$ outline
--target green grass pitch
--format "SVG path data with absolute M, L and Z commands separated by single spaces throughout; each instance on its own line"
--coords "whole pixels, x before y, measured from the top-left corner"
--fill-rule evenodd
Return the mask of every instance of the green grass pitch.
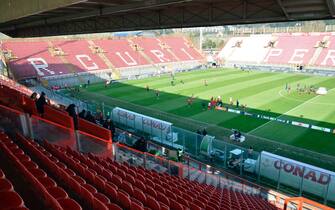
M 318 131 L 261 119 L 257 119 L 232 113 L 213 110 L 203 110 L 202 103 L 207 104 L 211 97 L 221 96 L 225 104 L 229 104 L 229 98 L 238 99 L 240 104 L 247 105 L 247 111 L 254 113 L 261 113 L 285 119 L 291 119 L 331 128 L 335 128 L 335 78 L 288 73 L 278 73 L 255 71 L 248 72 L 234 69 L 216 69 L 179 73 L 175 75 L 175 86 L 171 85 L 171 76 L 167 75 L 137 80 L 115 83 L 106 88 L 104 84 L 95 84 L 81 91 L 80 97 L 109 104 L 109 98 L 114 98 L 154 110 L 187 118 L 205 125 L 228 128 L 235 128 L 252 135 L 325 154 L 335 156 L 335 134 Z M 314 94 L 299 93 L 296 89 L 298 83 L 301 87 L 308 86 L 325 87 L 330 91 L 324 96 L 318 96 Z M 187 99 L 193 95 L 195 99 L 190 107 L 187 103 Z M 287 83 L 292 87 L 290 93 L 284 89 Z M 155 94 L 155 89 L 161 91 L 158 99 Z M 208 86 L 204 86 L 204 80 L 207 80 Z M 145 90 L 148 84 L 150 91 Z M 188 127 L 182 125 L 177 126 Z

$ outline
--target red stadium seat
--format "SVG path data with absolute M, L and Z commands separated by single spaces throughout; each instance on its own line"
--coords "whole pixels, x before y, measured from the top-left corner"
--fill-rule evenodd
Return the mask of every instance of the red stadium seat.
M 0 192 L 0 209 L 9 209 L 14 208 L 23 207 L 24 203 L 22 199 L 16 192 L 8 191 L 6 192 Z
M 171 209 L 176 210 L 183 210 L 188 208 L 185 207 L 184 209 L 184 206 L 175 201 L 171 201 L 170 205 Z
M 0 179 L 6 178 L 5 177 L 5 175 L 1 169 L 0 170 Z
M 24 207 L 19 207 L 15 208 L 11 208 L 10 210 L 30 210 L 28 208 Z
M 126 173 L 123 171 L 119 170 L 118 169 L 117 174 L 121 179 L 125 179 L 126 177 Z
M 96 187 L 100 189 L 104 189 L 105 187 L 105 183 L 107 182 L 106 178 L 103 177 L 99 175 L 98 174 L 95 178 L 94 183 Z
M 63 208 L 65 210 L 65 209 L 72 210 L 82 210 L 81 206 L 75 201 L 72 199 L 64 198 L 66 199 L 62 199 L 58 200 L 58 201 Z
M 136 180 L 138 180 L 144 183 L 145 183 L 146 180 L 143 175 L 139 174 L 137 174 Z
M 108 210 L 108 209 L 107 205 L 109 204 L 105 204 L 96 198 L 94 198 L 93 201 L 93 209 L 100 210 Z
M 31 169 L 30 171 L 33 175 L 35 177 L 39 178 L 43 178 L 47 177 L 47 174 L 41 169 Z
M 160 205 L 160 210 L 170 210 L 170 208 L 166 205 L 163 203 L 159 203 Z
M 0 133 L 0 147 L 9 158 L 12 157 L 14 163 L 20 165 L 25 162 L 29 166 L 27 175 L 27 179 L 32 179 L 35 187 L 41 191 L 46 206 L 49 207 L 48 202 L 55 205 L 54 209 L 60 209 L 56 207 L 60 205 L 65 209 L 81 209 L 80 205 L 82 201 L 84 209 L 101 210 L 113 209 L 140 210 L 144 209 L 159 210 L 209 210 L 224 209 L 271 210 L 276 208 L 258 197 L 225 189 L 217 189 L 211 185 L 195 183 L 183 178 L 159 173 L 155 171 L 142 168 L 136 168 L 128 164 L 115 162 L 110 159 L 105 159 L 92 154 L 86 155 L 74 152 L 69 148 L 65 148 L 47 143 L 39 144 L 32 141 L 28 141 L 21 137 L 13 142 L 10 139 L 4 140 L 7 144 L 2 143 Z M 9 191 L 13 190 L 13 186 L 9 186 L 3 174 L 0 180 L 0 191 Z M 14 198 L 8 199 L 14 208 L 24 208 L 22 198 L 18 198 L 13 195 Z M 38 163 L 41 163 L 41 168 L 37 165 L 31 164 L 30 157 Z M 2 192 L 0 192 L 0 209 L 2 210 L 3 200 Z M 24 160 L 22 162 L 13 156 L 11 151 L 15 152 L 17 157 L 22 157 Z M 67 190 L 69 190 L 69 194 L 56 184 L 65 185 Z M 80 203 L 79 204 L 69 197 L 74 194 Z M 114 167 L 115 173 L 108 169 Z M 20 148 L 15 144 L 19 141 Z M 44 185 L 48 193 L 44 191 Z M 110 202 L 115 202 L 119 205 L 117 205 Z M 59 204 L 55 201 L 59 199 Z M 139 175 L 137 171 L 143 175 Z
M 116 186 L 121 187 L 122 183 L 122 179 L 118 176 L 117 175 L 113 175 L 112 180 L 112 184 L 113 182 Z
M 43 177 L 38 179 L 41 184 L 45 187 L 48 188 L 55 187 L 57 186 L 56 182 L 52 179 L 48 177 Z
M 136 202 L 132 201 L 130 209 L 133 210 L 144 210 L 144 209 L 143 205 L 141 205 Z
M 129 209 L 131 205 L 131 201 L 129 195 L 127 193 L 120 191 L 118 193 L 118 199 L 122 207 L 126 209 Z
M 121 184 L 121 189 L 122 189 L 126 192 L 131 196 L 132 196 L 134 192 L 133 189 L 132 185 L 128 182 L 127 181 L 123 181 L 122 186 Z
M 117 188 L 112 186 L 112 184 L 111 183 L 107 183 L 105 187 L 105 193 L 113 200 L 111 201 L 116 201 L 118 199 L 118 195 Z
M 97 193 L 97 189 L 93 186 L 89 184 L 83 184 L 82 186 L 87 189 L 87 190 L 93 194 Z
M 138 180 L 135 181 L 135 186 L 140 189 L 145 191 L 146 190 L 146 186 L 145 185 L 142 181 Z
M 121 207 L 114 203 L 112 204 L 107 205 L 109 209 L 110 210 L 123 210 Z
M 147 188 L 145 192 L 149 195 L 155 198 L 157 197 L 157 193 L 152 187 L 148 186 L 147 187 Z
M 134 185 L 136 181 L 135 180 L 135 179 L 132 175 L 128 174 L 126 174 L 126 180 L 133 185 Z M 128 172 L 129 174 L 129 171 Z
M 67 169 L 66 167 L 65 172 L 72 177 L 74 177 L 76 174 L 72 169 L 68 168 Z
M 190 204 L 190 209 L 195 210 L 201 210 L 204 208 L 202 208 L 197 205 L 193 203 Z
M 158 201 L 153 197 L 149 195 L 146 195 L 147 199 L 146 204 L 149 208 L 154 209 L 160 209 L 160 205 Z
M 170 201 L 169 198 L 162 193 L 160 192 L 158 192 L 157 195 L 157 200 L 167 205 L 168 207 L 170 205 Z
M 80 192 L 80 196 L 84 198 L 88 203 L 93 203 L 93 198 L 94 198 L 92 193 L 84 187 L 82 187 Z
M 133 193 L 134 198 L 135 198 L 143 203 L 146 203 L 147 198 L 146 197 L 146 196 L 143 192 L 143 191 L 137 188 L 134 188 L 134 195 Z
M 7 191 L 14 191 L 13 185 L 12 185 L 10 181 L 4 178 L 3 178 L 1 179 L 0 180 L 0 192 Z
M 105 204 L 109 204 L 110 203 L 110 199 L 105 195 L 101 193 L 97 193 L 93 195 L 99 200 Z
M 157 192 L 160 192 L 164 194 L 165 193 L 165 189 L 160 185 L 155 184 L 155 188 Z
M 48 188 L 48 192 L 56 199 L 63 199 L 68 198 L 68 194 L 65 191 L 65 190 L 59 187 L 50 187 L 52 188 Z
M 103 178 L 104 177 L 109 181 L 113 180 L 112 179 L 113 174 L 110 170 L 106 169 L 104 169 L 102 173 Z
M 34 169 L 38 168 L 38 165 L 35 163 L 31 161 L 21 161 L 22 164 L 28 169 L 33 169 L 36 168 Z
M 84 180 L 82 177 L 76 175 L 76 176 L 71 177 L 74 178 L 78 183 L 82 184 L 86 184 L 85 178 Z

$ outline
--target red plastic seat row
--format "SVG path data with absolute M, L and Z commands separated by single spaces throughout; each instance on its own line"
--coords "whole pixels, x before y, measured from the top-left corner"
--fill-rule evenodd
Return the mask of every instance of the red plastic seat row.
M 52 178 L 48 177 L 46 173 L 41 169 L 40 169 L 36 163 L 35 164 L 37 165 L 32 164 L 28 164 L 27 168 L 32 176 L 37 181 L 34 183 L 42 189 L 42 196 L 46 198 L 46 199 L 50 199 L 51 201 L 46 200 L 46 202 L 50 202 L 54 203 L 55 206 L 51 208 L 80 210 L 82 209 L 80 205 L 74 200 L 70 198 L 65 190 L 57 185 L 57 184 Z M 19 141 L 25 145 L 23 142 L 25 141 L 23 136 L 17 135 Z M 29 160 L 24 160 L 27 162 Z M 34 163 L 33 161 L 29 161 L 33 163 Z M 33 168 L 28 168 L 31 167 Z
M 113 180 L 112 181 L 118 186 L 124 190 L 131 195 L 133 194 L 134 190 L 132 187 L 131 183 L 126 181 L 122 181 L 122 179 L 120 178 L 123 177 L 124 179 L 126 176 L 123 171 L 123 173 L 118 172 L 120 170 L 116 170 L 116 173 L 118 173 L 121 177 L 119 178 L 118 177 L 120 176 L 113 176 Z M 142 182 L 137 180 L 134 185 L 142 190 L 146 191 L 146 193 L 154 198 L 158 197 L 157 196 L 157 192 L 153 189 L 158 186 L 160 185 L 156 185 L 149 179 L 148 179 L 146 184 L 149 184 L 149 186 L 147 186 L 143 183 Z M 165 196 L 165 200 L 163 197 L 162 200 L 158 200 L 161 201 L 167 205 L 169 205 L 168 197 L 167 199 Z M 188 206 L 188 203 L 183 200 L 183 198 L 179 197 L 179 202 L 185 204 L 183 205 Z M 128 168 L 124 165 L 120 165 L 124 167 L 121 167 L 118 169 L 122 170 L 128 170 Z M 147 200 L 144 198 L 138 198 L 141 200 Z M 108 166 L 107 162 L 103 165 Z M 84 161 L 87 162 L 87 160 L 85 157 Z M 157 176 L 152 176 L 156 178 L 153 179 L 157 179 Z M 76 156 L 80 158 L 78 153 Z M 93 166 L 93 162 L 89 165 Z M 139 194 L 138 192 L 134 194 Z M 165 190 L 162 187 L 163 191 Z
M 87 201 L 91 208 L 96 209 L 108 209 L 111 204 L 114 208 L 116 205 L 112 203 L 109 197 L 102 193 L 98 191 L 95 185 L 88 184 L 85 180 L 90 181 L 87 179 L 94 180 L 100 180 L 100 187 L 98 184 L 98 188 L 105 187 L 105 182 L 108 181 L 103 178 L 98 176 L 99 179 L 95 178 L 96 174 L 94 171 L 90 171 L 87 166 L 83 167 L 84 165 L 80 164 L 80 160 L 70 159 L 74 157 L 65 153 L 61 154 L 56 154 L 57 158 L 53 157 L 54 156 L 50 157 L 51 160 L 59 158 L 60 161 L 65 163 L 63 170 L 65 174 L 70 181 L 70 187 L 80 195 L 83 199 Z M 46 143 L 45 146 L 51 153 L 51 155 L 57 151 L 53 146 Z M 77 170 L 73 166 L 82 166 L 83 171 Z M 87 174 L 79 174 L 85 172 Z M 75 169 L 73 170 L 69 168 Z
M 135 186 L 136 186 L 134 189 L 131 183 L 127 181 L 123 181 L 122 178 L 116 175 L 117 176 L 113 176 L 112 180 L 114 184 L 115 184 L 123 190 L 130 195 L 134 194 L 135 198 L 142 201 L 143 201 L 145 204 L 147 200 L 145 195 L 144 195 L 143 191 L 146 191 L 147 195 L 159 202 L 163 207 L 161 208 L 167 208 L 168 205 L 169 207 L 170 202 L 168 198 L 164 196 L 164 194 L 157 192 L 152 188 L 157 187 L 150 179 L 147 180 L 147 184 L 154 186 L 152 187 L 151 186 L 147 186 L 139 180 L 135 181 Z M 159 199 L 156 199 L 156 198 L 158 193 L 160 193 L 160 195 Z M 117 173 L 121 176 L 126 177 L 126 175 L 122 175 L 122 173 Z M 127 166 L 121 167 L 120 168 L 121 171 L 123 167 L 124 171 L 126 167 Z M 183 202 L 183 198 L 178 198 L 181 200 L 178 202 Z M 137 186 L 139 188 L 141 189 L 136 189 Z M 151 202 L 151 205 L 153 205 L 153 202 Z M 105 164 L 105 166 L 107 165 L 109 164 Z M 187 202 L 186 205 L 188 206 Z M 177 201 L 172 201 L 175 202 Z
M 9 180 L 5 178 L 1 178 L 0 181 L 0 192 L 5 192 L 14 191 L 14 190 L 13 186 Z
M 11 161 L 13 167 L 14 167 L 28 180 L 31 185 L 32 186 L 36 187 L 35 190 L 38 188 L 38 189 L 42 189 L 40 193 L 44 195 L 43 193 L 45 188 L 41 187 L 40 183 L 35 179 L 31 173 L 29 173 L 29 172 L 15 155 L 19 155 L 17 156 L 22 157 L 26 154 L 22 154 L 21 150 L 12 141 L 7 138 L 3 138 L 1 139 L 0 148 L 1 148 L 3 153 L 7 156 L 9 161 Z M 1 192 L 3 195 L 0 199 L 5 199 L 0 202 L 1 207 L 0 209 L 19 208 L 25 208 L 24 203 L 21 197 L 16 193 L 9 189 L 11 191 L 7 191 Z M 55 207 L 59 207 L 61 206 L 50 197 L 49 196 L 50 200 L 46 200 L 46 205 L 49 205 Z M 6 188 L 13 188 L 5 182 L 2 183 L 8 187 Z M 30 158 L 25 158 L 24 161 L 31 161 Z M 8 202 L 6 201 L 8 198 Z
M 239 208 L 251 209 L 255 208 L 262 209 L 259 205 L 241 201 L 241 204 L 238 203 L 227 206 L 223 200 L 221 203 L 221 198 L 230 194 L 224 193 L 230 191 L 224 190 L 226 191 L 219 190 L 210 185 L 202 184 L 197 184 L 184 179 L 174 178 L 166 174 L 159 174 L 155 172 L 149 172 L 143 168 L 132 168 L 126 164 L 122 164 L 109 160 L 108 161 L 94 156 L 90 154 L 86 155 L 76 152 L 68 148 L 66 151 L 68 158 L 76 159 L 80 160 L 82 164 L 87 169 L 86 167 L 91 168 L 90 173 L 96 174 L 95 178 L 99 176 L 99 174 L 107 180 L 113 182 L 117 195 L 118 189 L 122 190 L 121 196 L 125 194 L 130 196 L 131 200 L 133 195 L 135 199 L 142 201 L 146 209 L 147 207 L 147 196 L 149 196 L 158 202 L 163 204 L 167 207 L 178 209 L 184 209 L 188 208 L 195 209 L 218 209 L 227 207 L 228 208 L 234 207 Z M 133 201 L 130 201 L 123 196 L 124 202 L 121 206 L 125 208 L 129 207 Z M 60 150 L 58 154 L 64 154 L 64 150 Z M 171 197 L 164 197 L 163 192 Z M 132 205 L 138 208 L 138 206 L 136 202 Z M 150 205 L 157 207 L 153 201 Z M 180 185 L 186 187 L 180 189 Z M 58 150 L 61 147 L 55 146 Z M 132 175 L 128 175 L 129 171 Z M 180 184 L 178 188 L 176 187 Z
M 0 209 L 3 210 L 8 210 L 16 208 L 24 208 L 24 202 L 22 198 L 16 192 L 12 191 L 1 191 L 0 194 Z
M 131 197 L 135 194 L 133 188 L 130 182 L 129 182 L 122 180 L 122 178 L 117 175 L 112 175 L 108 174 L 111 178 L 110 177 L 111 181 L 115 184 L 107 186 L 108 188 L 109 194 L 116 194 L 115 198 L 117 199 L 115 200 L 120 200 L 120 205 L 124 208 L 128 209 L 131 206 L 136 206 L 137 210 L 139 208 L 143 208 L 143 206 L 142 202 L 146 201 L 146 198 L 142 198 L 136 199 L 139 197 Z M 99 175 L 95 175 L 98 173 L 93 170 L 87 170 L 86 173 L 91 174 L 93 175 L 87 175 L 87 179 L 91 179 L 91 181 L 95 183 L 97 187 L 100 185 L 100 189 L 104 189 L 102 188 L 106 187 L 99 183 L 103 182 L 104 178 Z M 86 166 L 90 166 L 94 168 L 96 166 L 100 166 L 93 162 L 95 161 L 90 161 L 85 158 L 80 158 L 77 153 L 72 156 L 75 156 L 84 161 L 82 162 L 91 162 Z M 116 186 L 115 187 L 114 191 L 117 190 L 117 193 L 112 193 L 109 191 L 113 191 L 112 186 Z M 168 209 L 168 207 L 163 204 L 162 203 L 163 209 Z M 98 171 L 104 171 L 103 167 Z M 66 157 L 71 158 L 71 154 Z M 150 205 L 149 203 L 145 203 L 146 205 Z M 91 157 L 91 159 L 95 159 L 93 158 Z M 71 153 L 72 155 L 72 152 L 68 152 Z M 67 161 L 71 162 L 70 160 Z M 122 176 L 125 177 L 126 175 Z
M 99 189 L 99 191 L 105 192 L 109 195 L 111 199 L 115 201 L 119 201 L 118 203 L 124 208 L 130 208 L 130 204 L 126 206 L 126 202 L 121 202 L 120 196 L 125 195 L 119 192 L 117 186 L 114 190 L 113 184 L 108 182 L 107 179 L 102 176 L 98 175 L 96 171 L 89 169 L 89 167 L 82 163 L 83 164 L 77 164 L 73 162 L 77 162 L 70 158 L 75 158 L 67 153 L 63 154 L 62 159 L 71 167 L 79 173 L 83 173 L 81 175 L 88 181 L 94 184 L 94 187 L 93 185 L 85 184 L 84 185 L 88 191 L 94 194 L 97 198 L 103 202 L 108 205 L 110 204 L 110 199 L 102 193 L 98 193 L 97 189 Z M 56 148 L 51 145 L 46 144 L 46 146 L 53 154 L 53 152 L 57 155 L 61 155 L 57 150 Z M 84 166 L 84 170 L 82 170 L 78 169 L 78 165 Z M 144 206 L 140 203 L 142 202 L 137 202 L 137 207 L 140 206 Z
M 195 194 L 198 199 L 198 205 L 191 203 L 188 205 L 194 209 L 197 208 L 220 209 L 221 203 L 220 201 L 223 196 L 223 191 L 215 189 L 213 186 L 204 184 L 202 185 L 195 184 L 191 186 L 186 190 L 187 185 L 188 181 L 184 181 L 185 189 L 173 189 L 173 194 L 182 194 L 182 198 L 179 197 L 179 203 L 184 203 L 185 206 L 188 206 L 187 202 L 184 202 L 183 199 L 187 200 L 192 202 L 193 198 L 187 194 L 191 189 L 194 190 L 191 195 Z M 254 204 L 249 202 L 248 204 L 244 204 L 242 208 L 247 208 L 251 209 L 256 208 L 262 209 L 260 206 L 256 207 L 253 206 L 257 206 L 257 202 L 256 202 L 258 198 L 251 196 L 255 199 Z M 135 186 L 141 189 L 146 189 L 148 186 L 136 180 Z M 172 180 L 181 181 L 177 179 L 171 178 L 171 182 L 169 186 L 177 187 Z M 267 208 L 271 209 L 274 207 L 265 201 Z M 159 180 L 156 179 L 156 176 L 152 176 L 155 183 L 159 183 Z M 155 189 L 159 189 L 159 185 L 155 185 Z M 109 164 L 103 162 L 105 166 Z M 163 193 L 165 190 L 160 189 Z M 176 199 L 172 195 L 172 199 Z M 176 190 L 180 191 L 176 193 Z M 200 191 L 202 193 L 196 193 Z M 137 179 L 139 176 L 137 174 Z M 147 182 L 150 183 L 152 182 Z
M 8 209 L 17 208 L 28 209 L 24 207 L 24 202 L 20 195 L 14 191 L 14 188 L 12 184 L 6 177 L 3 171 L 0 168 L 0 209 L 4 210 Z M 1 140 L 1 136 L 0 138 Z

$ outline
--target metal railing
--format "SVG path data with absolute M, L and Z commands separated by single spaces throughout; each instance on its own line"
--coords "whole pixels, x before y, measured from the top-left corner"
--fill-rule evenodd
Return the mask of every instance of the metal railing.
M 84 153 L 93 153 L 97 155 L 101 155 L 113 158 L 119 162 L 126 162 L 133 165 L 142 167 L 162 173 L 167 173 L 173 176 L 178 176 L 186 178 L 192 181 L 196 181 L 200 183 L 213 185 L 219 188 L 225 188 L 250 194 L 258 195 L 279 206 L 284 203 L 280 202 L 287 198 L 286 196 L 265 188 L 222 170 L 216 167 L 211 166 L 196 160 L 190 157 L 185 157 L 184 161 L 179 163 L 148 153 L 138 151 L 118 143 L 114 144 L 108 143 L 101 141 L 96 137 L 80 133 L 72 129 L 67 128 L 57 124 L 36 116 L 30 116 L 24 113 L 0 105 L 0 127 L 7 132 L 12 133 L 17 131 L 28 137 L 33 138 L 38 141 L 46 140 L 54 144 L 70 147 Z M 235 145 L 229 145 L 233 147 Z

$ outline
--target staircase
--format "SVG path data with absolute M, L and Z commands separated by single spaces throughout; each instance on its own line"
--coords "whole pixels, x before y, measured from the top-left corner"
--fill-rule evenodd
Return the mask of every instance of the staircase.
M 77 71 L 76 70 L 73 65 L 70 65 L 65 56 L 66 54 L 63 52 L 62 52 L 59 54 L 55 54 L 55 50 L 54 52 L 55 47 L 51 41 L 49 41 L 47 42 L 49 47 L 48 49 L 50 54 L 54 57 L 54 56 L 58 56 L 60 59 L 65 65 L 68 70 L 75 75 L 78 75 L 78 77 L 77 77 L 80 83 L 86 83 L 86 81 L 85 81 L 79 76 Z
M 162 42 L 161 40 L 157 39 L 161 48 L 166 50 L 173 56 L 176 61 L 180 61 L 180 59 L 175 55 L 171 49 L 171 47 L 167 45 L 167 44 Z
M 121 78 L 121 74 L 119 69 L 115 68 L 115 67 L 110 61 L 105 54 L 106 53 L 101 51 L 99 52 L 94 52 L 94 50 L 92 50 L 92 53 L 97 54 L 104 62 L 108 67 L 108 68 L 112 70 L 112 78 L 115 80 L 117 80 Z M 94 48 L 98 47 L 92 40 L 88 40 L 89 46 L 90 44 L 90 49 L 94 49 Z
M 130 44 L 132 48 L 142 56 L 144 57 L 147 62 L 151 64 L 155 69 L 156 67 L 157 72 L 161 71 L 160 70 L 159 66 L 157 65 L 155 65 L 154 61 L 148 56 L 145 54 L 142 48 L 138 47 L 137 48 L 135 47 L 136 45 L 131 39 L 127 39 L 127 40 Z
M 316 49 L 314 53 L 312 58 L 310 60 L 308 64 L 309 65 L 314 65 L 317 60 L 319 57 L 321 53 L 324 48 L 319 46 L 315 46 Z M 330 36 L 325 36 L 323 40 L 321 41 L 329 43 Z

